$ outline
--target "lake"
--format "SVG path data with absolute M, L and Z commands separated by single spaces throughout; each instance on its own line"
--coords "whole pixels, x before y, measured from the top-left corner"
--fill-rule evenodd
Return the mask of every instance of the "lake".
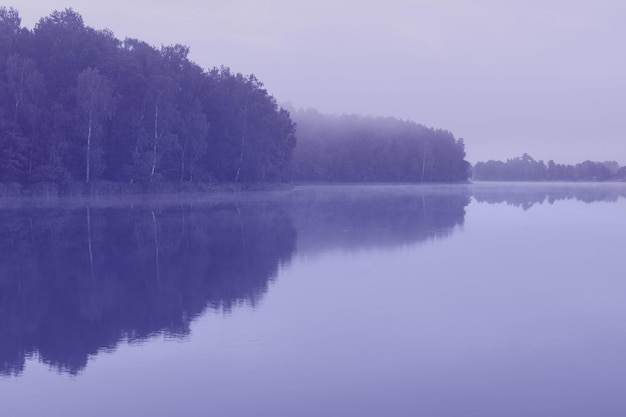
M 291 190 L 234 194 L 0 200 L 0 415 L 7 416 L 478 416 L 626 416 L 626 256 L 626 184 L 478 184 L 469 185 L 387 186 L 298 186 Z

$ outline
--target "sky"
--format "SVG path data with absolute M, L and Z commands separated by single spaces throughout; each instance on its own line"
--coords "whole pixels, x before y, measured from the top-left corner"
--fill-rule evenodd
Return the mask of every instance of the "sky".
M 111 0 L 96 2 L 89 0 L 22 0 L 11 5 L 20 12 L 23 26 L 32 28 L 41 17 L 70 6 L 83 16 L 86 25 L 99 29 L 110 28 L 118 38 L 138 38 L 156 46 L 180 43 L 191 47 L 190 58 L 204 68 L 225 65 L 237 72 L 256 75 L 279 103 L 288 103 L 297 108 L 315 108 L 324 113 L 391 116 L 450 131 L 458 138 L 464 138 L 469 162 L 517 157 L 525 152 L 536 158 L 570 164 L 587 160 L 615 160 L 626 166 L 626 56 L 624 52 L 626 3 L 622 0 L 412 0 L 360 1 L 230 0 L 226 1 L 186 0 Z

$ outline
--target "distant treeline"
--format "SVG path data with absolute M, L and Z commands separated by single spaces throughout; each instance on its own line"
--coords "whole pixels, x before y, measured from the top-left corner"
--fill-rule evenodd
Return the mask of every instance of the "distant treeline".
M 280 107 L 257 78 L 232 72 L 226 67 L 205 70 L 188 59 L 189 48 L 181 45 L 154 47 L 136 39 L 118 40 L 109 30 L 96 30 L 85 25 L 81 16 L 71 9 L 56 12 L 39 20 L 32 30 L 22 27 L 19 13 L 13 8 L 0 7 L 0 183 L 13 194 L 24 189 L 63 190 L 67 192 L 120 192 L 119 184 L 125 184 L 128 190 L 159 189 L 155 184 L 283 182 L 291 179 L 313 181 L 462 181 L 467 179 L 469 166 L 464 160 L 464 144 L 449 133 L 398 120 L 324 116 L 310 112 L 298 113 L 300 145 L 294 162 L 292 156 L 296 143 L 296 127 L 288 111 Z
M 135 39 L 117 40 L 109 30 L 95 30 L 85 25 L 81 16 L 71 9 L 56 11 L 39 21 L 32 31 L 22 27 L 17 10 L 1 7 L 0 12 L 0 181 L 28 185 L 40 182 L 64 183 L 70 181 L 90 182 L 100 180 L 132 183 L 168 181 L 240 182 L 279 181 L 288 179 L 288 168 L 295 142 L 295 126 L 286 110 L 281 108 L 255 77 L 232 73 L 228 68 L 216 68 L 206 71 L 188 59 L 189 48 L 181 45 L 154 47 Z
M 505 162 L 490 160 L 486 162 L 477 162 L 473 168 L 473 180 L 486 181 L 595 181 L 626 180 L 626 167 L 620 167 L 618 163 L 614 161 L 600 162 L 586 161 L 574 165 L 558 164 L 551 160 L 547 164 L 540 160 L 536 160 L 527 154 L 523 156 L 509 159 Z
M 378 118 L 349 115 L 340 116 L 326 115 L 310 109 L 293 112 L 292 116 L 296 122 L 298 142 L 293 159 L 293 178 L 298 181 L 330 182 L 334 181 L 353 182 L 453 182 L 467 181 L 472 166 L 465 160 L 464 141 L 456 138 L 448 131 L 430 128 L 408 121 L 404 121 L 393 118 Z

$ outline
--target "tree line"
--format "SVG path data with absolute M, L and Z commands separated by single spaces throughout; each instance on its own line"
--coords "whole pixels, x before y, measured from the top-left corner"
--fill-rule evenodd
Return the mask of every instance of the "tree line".
M 204 69 L 189 59 L 189 48 L 181 45 L 155 47 L 136 39 L 119 40 L 108 30 L 96 30 L 85 25 L 81 16 L 72 9 L 57 11 L 39 20 L 32 30 L 22 27 L 19 13 L 13 8 L 0 7 L 0 185 L 12 184 L 21 189 L 43 184 L 77 187 L 79 192 L 94 184 L 237 183 L 300 181 L 463 181 L 468 178 L 470 165 L 465 161 L 464 144 L 450 133 L 395 119 L 327 116 L 311 111 L 296 111 L 297 131 L 291 113 L 280 106 L 255 76 L 232 72 L 228 67 Z M 300 143 L 296 149 L 296 134 Z
M 521 156 L 501 161 L 490 160 L 485 162 L 478 162 L 474 165 L 472 179 L 482 181 L 597 181 L 626 180 L 626 167 L 620 167 L 618 163 L 614 161 L 599 162 L 587 161 L 573 165 L 556 163 L 551 159 L 547 164 L 540 160 L 536 160 L 527 153 Z
M 279 181 L 287 178 L 289 162 L 295 143 L 295 126 L 286 110 L 282 109 L 257 78 L 232 72 L 226 67 L 205 70 L 188 59 L 189 48 L 181 45 L 154 47 L 136 39 L 117 40 L 109 30 L 95 30 L 85 25 L 81 16 L 70 8 L 40 19 L 32 31 L 21 27 L 21 20 L 16 9 L 1 7 L 0 13 L 0 181 L 27 185 L 33 183 L 79 181 L 87 183 L 97 180 L 132 182 L 189 181 L 225 181 L 236 182 Z
M 293 158 L 293 178 L 298 181 L 389 182 L 457 182 L 467 181 L 472 166 L 465 160 L 465 149 L 463 139 L 457 139 L 448 131 L 430 128 L 410 121 L 405 121 L 389 117 L 365 117 L 353 115 L 334 116 L 322 114 L 312 109 L 303 109 L 292 112 L 292 116 L 296 122 L 298 142 Z

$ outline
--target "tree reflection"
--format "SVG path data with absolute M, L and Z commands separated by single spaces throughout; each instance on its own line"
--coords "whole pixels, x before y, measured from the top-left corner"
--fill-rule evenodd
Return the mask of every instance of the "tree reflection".
M 492 204 L 504 203 L 527 210 L 535 205 L 550 204 L 564 200 L 574 200 L 587 203 L 602 202 L 615 202 L 622 197 L 626 197 L 626 186 L 622 183 L 605 184 L 537 183 L 528 184 L 520 183 L 494 183 L 488 184 L 484 183 L 472 186 L 472 196 L 477 202 Z
M 400 186 L 357 186 L 309 187 L 294 195 L 292 208 L 294 215 L 294 222 L 298 230 L 298 251 L 310 254 L 335 249 L 352 251 L 362 249 L 405 245 L 427 240 L 447 237 L 457 228 L 463 225 L 466 207 L 470 201 L 469 189 L 465 186 L 427 186 L 415 187 L 398 185 Z
M 393 188 L 361 187 L 308 187 L 266 198 L 262 193 L 242 198 L 218 199 L 219 203 L 189 201 L 177 204 L 101 205 L 91 203 L 65 208 L 58 204 L 0 209 L 0 374 L 20 375 L 27 357 L 35 357 L 57 370 L 74 374 L 85 368 L 90 357 L 101 351 L 114 349 L 121 341 L 141 340 L 163 333 L 176 337 L 188 335 L 191 321 L 208 309 L 227 312 L 239 305 L 256 306 L 280 268 L 293 257 L 297 246 L 300 253 L 309 254 L 338 248 L 352 250 L 403 245 L 447 236 L 462 224 L 469 195 L 466 188 L 452 190 L 424 187 Z
M 91 208 L 76 210 L 1 210 L 0 271 L 0 372 L 7 374 L 19 374 L 23 369 L 26 356 L 37 355 L 43 361 L 61 370 L 76 373 L 86 365 L 89 356 L 104 348 L 113 348 L 121 340 L 143 339 L 159 331 L 178 336 L 188 334 L 190 321 L 208 308 L 226 311 L 241 303 L 255 305 L 268 287 L 268 282 L 275 276 L 280 265 L 290 259 L 295 249 L 296 233 L 289 217 L 283 210 L 269 205 L 241 206 L 232 203 L 208 207 L 142 208 Z

